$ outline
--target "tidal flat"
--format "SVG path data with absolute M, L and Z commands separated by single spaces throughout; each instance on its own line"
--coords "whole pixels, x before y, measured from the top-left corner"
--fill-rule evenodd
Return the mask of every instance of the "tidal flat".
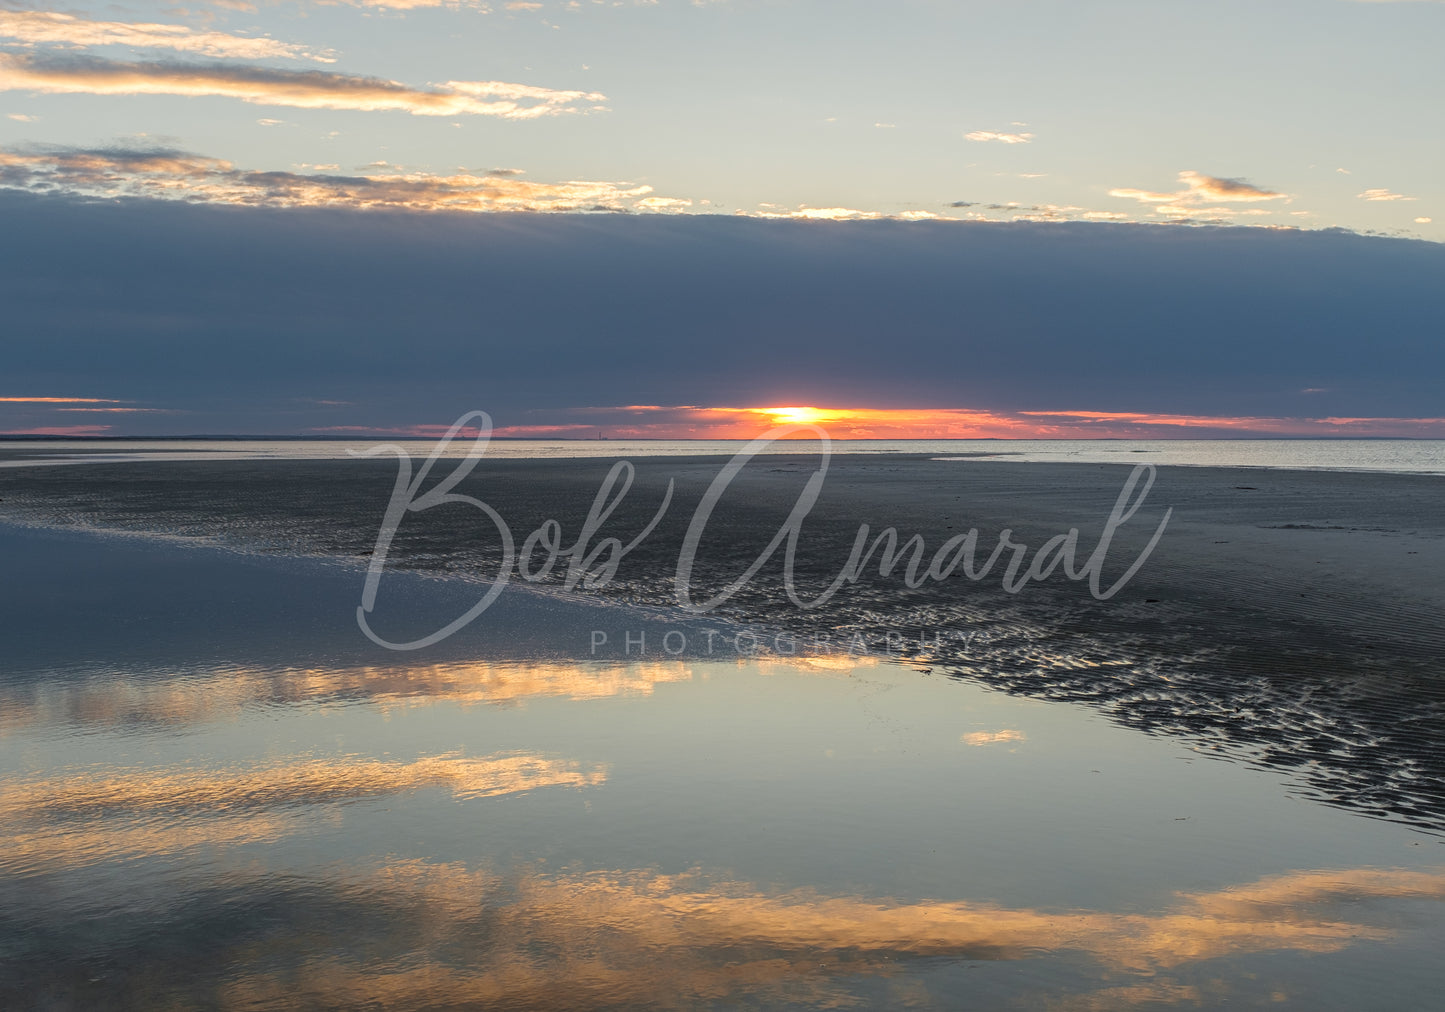
M 1445 630 L 1445 525 L 1439 476 L 1165 466 L 1110 550 L 1105 574 L 1120 575 L 1173 511 L 1140 570 L 1107 601 L 1057 571 L 1010 594 L 997 575 L 920 583 L 867 566 L 817 610 L 791 603 L 779 551 L 722 605 L 701 615 L 678 607 L 676 564 L 719 457 L 649 457 L 594 535 L 631 543 L 673 489 L 667 510 L 600 586 L 566 588 L 566 558 L 535 582 L 514 574 L 492 605 L 453 635 L 419 650 L 388 651 L 361 634 L 356 615 L 397 471 L 385 461 L 136 461 L 0 471 L 0 631 L 1 998 L 10 1007 L 97 1008 L 1177 1007 L 1422 1008 L 1442 989 L 1436 954 L 1445 940 Z M 827 587 L 847 561 L 861 525 L 922 537 L 929 553 L 974 528 L 982 559 L 1004 529 L 1031 550 L 1074 528 L 1084 557 L 1098 541 L 1130 466 L 837 456 L 799 533 L 793 577 L 804 599 Z M 412 641 L 464 614 L 493 586 L 506 553 L 494 525 L 474 506 L 457 502 L 408 516 L 396 530 L 370 619 L 386 639 Z M 723 496 L 695 547 L 695 597 L 716 594 L 748 568 L 784 526 L 817 460 L 783 453 L 753 462 Z M 490 505 L 521 544 L 553 518 L 563 547 L 576 542 L 612 460 L 485 460 L 454 490 Z

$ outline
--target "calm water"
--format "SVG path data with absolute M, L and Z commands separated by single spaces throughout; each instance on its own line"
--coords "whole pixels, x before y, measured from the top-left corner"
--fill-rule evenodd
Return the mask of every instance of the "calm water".
M 670 657 L 655 650 L 666 616 L 511 595 L 477 632 L 425 657 L 375 650 L 355 633 L 355 570 L 311 561 L 244 558 L 221 550 L 0 529 L 9 574 L 0 601 L 7 655 L 0 681 L 0 1001 L 12 1008 L 453 1008 L 1006 1008 L 1257 1007 L 1306 1009 L 1425 1008 L 1439 993 L 1445 925 L 1445 853 L 1438 838 L 1312 803 L 1284 773 L 1218 761 L 1178 740 L 1133 732 L 1065 704 L 1018 699 L 861 652 L 766 659 Z M 456 608 L 451 584 L 416 578 L 400 596 L 421 614 Z M 588 645 L 604 629 L 614 645 L 647 628 L 653 653 L 597 658 Z
M 925 453 L 949 458 L 1010 460 L 1023 462 L 1140 463 L 1197 466 L 1242 466 L 1326 470 L 1353 470 L 1445 474 L 1445 440 L 839 440 L 834 442 L 834 453 Z M 0 467 L 95 460 L 209 459 L 345 459 L 382 441 L 185 441 L 28 442 L 0 440 Z M 490 444 L 488 456 L 519 458 L 628 457 L 671 455 L 732 455 L 745 445 L 742 441 L 504 440 Z M 416 458 L 426 457 L 436 445 L 433 440 L 398 440 Z M 766 452 L 798 452 L 808 444 L 786 440 L 770 446 Z M 470 445 L 460 440 L 449 449 L 452 456 L 464 456 Z

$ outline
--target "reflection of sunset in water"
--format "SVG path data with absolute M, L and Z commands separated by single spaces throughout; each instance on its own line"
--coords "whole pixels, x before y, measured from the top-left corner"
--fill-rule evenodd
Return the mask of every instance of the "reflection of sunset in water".
M 1433 925 L 1445 895 L 1445 869 L 1388 870 L 1399 852 L 1310 851 L 1300 862 L 1346 870 L 1296 871 L 1215 889 L 1287 866 L 1234 856 L 1198 875 L 1193 849 L 1260 810 L 1210 806 L 1220 779 L 1204 774 L 1175 819 L 1173 786 L 1110 780 L 1130 748 L 1115 732 L 1052 707 L 929 678 L 873 655 L 805 654 L 722 660 L 308 667 L 60 683 L 34 693 L 3 744 L 31 773 L 0 782 L 0 913 L 18 928 L 15 945 L 43 997 L 46 979 L 80 983 L 74 1007 L 330 1007 L 691 1008 L 701 1006 L 1002 1007 L 1091 1010 L 1251 1003 L 1302 984 L 1297 957 L 1412 950 L 1420 933 L 1402 917 L 1403 904 Z M 1005 856 L 1015 848 L 1053 862 L 1057 882 L 1015 881 Z M 84 994 L 95 952 L 117 971 Z M 1123 861 L 1143 866 L 1138 885 L 1108 879 Z M 1041 784 L 1060 808 L 1043 814 L 1026 803 Z M 1136 754 L 1175 757 L 1166 744 Z M 1073 777 L 1096 763 L 1107 773 Z
M 32 875 L 139 858 L 171 857 L 203 849 L 223 849 L 254 844 L 273 843 L 289 835 L 301 833 L 314 826 L 315 813 L 289 813 L 236 816 L 221 818 L 199 818 L 182 822 L 160 818 L 114 818 L 5 827 L 0 859 L 0 870 L 12 875 Z
M 1001 743 L 1015 743 L 1025 741 L 1027 736 L 1022 731 L 1010 729 L 995 731 L 984 731 L 965 733 L 960 740 L 964 743 L 971 746 L 980 746 Z
M 132 857 L 168 855 L 198 847 L 270 842 L 305 828 L 307 819 L 296 810 L 302 806 L 332 804 L 429 787 L 447 787 L 458 800 L 518 794 L 545 787 L 591 787 L 606 782 L 607 768 L 533 755 L 510 755 L 473 759 L 447 754 L 405 762 L 388 762 L 356 757 L 334 760 L 305 759 L 249 768 L 114 772 L 14 782 L 0 789 L 0 825 L 7 837 L 0 865 L 14 871 L 32 871 Z
M 496 664 L 477 662 L 414 666 L 290 669 L 227 669 L 186 676 L 104 677 L 64 686 L 53 685 L 24 696 L 12 689 L 0 698 L 0 733 L 65 722 L 104 727 L 174 726 L 233 719 L 246 707 L 259 704 L 367 701 L 382 706 L 416 705 L 435 700 L 461 704 L 505 705 L 543 696 L 579 700 L 651 694 L 657 684 L 687 681 L 693 676 L 690 667 L 678 660 L 636 664 L 528 663 Z
M 108 676 L 48 686 L 25 694 L 12 687 L 0 691 L 0 736 L 33 727 L 70 723 L 103 728 L 166 728 L 236 719 L 245 708 L 258 705 L 366 702 L 384 708 L 442 702 L 460 705 L 509 705 L 542 698 L 585 700 L 652 695 L 658 685 L 686 682 L 695 677 L 694 666 L 679 659 L 632 663 L 528 662 L 494 663 L 483 662 L 338 668 L 226 669 L 179 675 Z M 764 656 L 721 663 L 751 663 L 764 670 L 811 674 L 876 667 L 878 658 L 865 655 L 810 653 L 793 656 Z
M 543 786 L 591 786 L 605 781 L 605 769 L 598 767 L 584 772 L 575 764 L 525 754 L 475 760 L 449 754 L 406 762 L 387 762 L 356 757 L 337 760 L 302 760 L 249 769 L 204 769 L 107 775 L 23 782 L 0 789 L 0 816 L 43 810 L 53 813 L 81 814 L 150 809 L 192 809 L 210 814 L 262 807 L 335 802 L 432 786 L 449 787 L 456 797 L 466 798 L 515 793 Z
M 1125 982 L 1079 998 L 1078 1008 L 1127 1007 L 1140 1002 L 1195 1002 L 1198 989 L 1156 974 L 1198 961 L 1268 952 L 1331 953 L 1362 941 L 1389 939 L 1393 932 L 1370 922 L 1357 904 L 1368 899 L 1445 899 L 1445 873 L 1370 869 L 1295 872 L 1209 893 L 1180 894 L 1174 906 L 1158 913 L 1116 914 L 1097 911 L 1012 909 L 988 903 L 896 901 L 798 891 L 775 892 L 688 876 L 624 873 L 500 876 L 455 865 L 403 860 L 364 875 L 342 870 L 328 884 L 345 907 L 369 911 L 367 921 L 385 933 L 370 944 L 404 946 L 414 957 L 381 969 L 328 954 L 309 955 L 282 975 L 251 974 L 228 984 L 223 1005 L 236 1008 L 304 998 L 342 1006 L 369 1002 L 398 1007 L 505 1004 L 511 1007 L 584 1007 L 602 1004 L 680 1006 L 742 995 L 834 1005 L 848 1000 L 847 977 L 899 973 L 902 960 L 926 956 L 970 960 L 1017 960 L 1049 953 L 1077 952 L 1096 961 L 1107 979 Z M 432 956 L 418 960 L 416 939 L 424 940 Z

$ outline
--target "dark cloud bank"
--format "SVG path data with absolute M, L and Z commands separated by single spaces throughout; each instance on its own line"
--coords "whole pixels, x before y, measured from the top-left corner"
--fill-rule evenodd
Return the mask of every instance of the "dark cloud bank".
M 941 406 L 1268 415 L 1445 416 L 1445 246 L 1332 232 L 1043 223 L 789 222 L 734 218 L 601 215 L 461 215 L 228 208 L 145 202 L 95 204 L 0 192 L 0 296 L 5 307 L 5 394 L 118 397 L 194 412 L 190 416 L 127 415 L 118 430 L 284 432 L 330 421 L 375 425 L 445 422 L 473 406 L 491 410 L 500 423 L 526 423 L 525 409 L 584 405 L 812 403 L 880 407 Z M 296 413 L 301 398 L 353 401 L 342 417 Z

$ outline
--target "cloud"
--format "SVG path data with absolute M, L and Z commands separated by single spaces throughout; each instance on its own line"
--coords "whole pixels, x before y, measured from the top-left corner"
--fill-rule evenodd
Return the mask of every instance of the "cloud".
M 793 210 L 769 210 L 753 212 L 751 216 L 763 218 L 784 219 L 827 220 L 833 221 L 876 219 L 884 217 L 881 212 L 865 211 L 842 207 L 814 208 L 806 206 Z
M 0 36 L 28 45 L 55 44 L 78 47 L 117 45 L 139 48 L 160 48 L 215 58 L 265 59 L 308 59 L 320 62 L 334 62 L 335 56 L 328 51 L 314 51 L 304 46 L 280 42 L 266 37 L 246 37 L 219 32 L 201 31 L 178 25 L 95 21 L 72 15 L 43 11 L 0 11 Z
M 178 413 L 171 409 L 138 407 L 99 407 L 95 408 L 83 407 L 63 407 L 55 409 L 62 412 L 77 413 L 126 414 L 171 414 Z
M 693 201 L 683 198 L 645 197 L 635 202 L 633 206 L 639 210 L 657 212 L 669 212 L 676 213 L 681 212 L 692 205 Z
M 1428 224 L 1432 223 L 1432 218 L 1428 217 L 1418 217 L 1413 220 L 1417 224 Z
M 493 12 L 493 5 L 487 0 L 318 0 L 322 4 L 332 4 L 363 8 L 402 11 L 444 7 L 451 9 L 467 9 L 486 14 Z M 247 0 L 207 0 L 214 6 L 250 13 L 256 12 L 256 7 Z
M 161 62 L 125 63 L 89 57 L 54 58 L 0 53 L 0 90 L 25 90 L 48 93 L 111 95 L 143 94 L 234 98 L 254 104 L 317 109 L 372 111 L 397 111 L 426 116 L 484 115 L 510 119 L 527 119 L 583 111 L 606 99 L 599 93 L 557 90 L 503 82 L 451 81 L 430 89 L 413 88 L 394 81 L 322 71 L 301 72 L 225 65 L 194 65 Z
M 1190 170 L 1179 173 L 1179 180 L 1186 185 L 1183 190 L 1171 192 L 1158 192 L 1129 188 L 1117 188 L 1109 191 L 1110 196 L 1132 199 L 1145 203 L 1184 205 L 1195 205 L 1219 202 L 1258 202 L 1287 198 L 1286 194 L 1264 189 L 1242 179 L 1214 177 Z
M 16 122 L 29 123 L 38 122 L 40 118 L 32 115 L 17 113 L 7 114 L 7 118 Z
M 1203 199 L 1213 201 L 1266 201 L 1284 198 L 1286 194 L 1261 188 L 1242 179 L 1213 177 L 1194 172 L 1183 172 L 1179 177 L 1188 185 L 1190 192 L 1199 194 Z
M 1008 133 L 989 131 L 973 131 L 964 135 L 967 140 L 978 142 L 997 142 L 1010 145 L 1030 143 L 1035 135 L 1031 133 Z
M 762 211 L 737 211 L 734 216 L 768 219 L 780 219 L 830 221 L 894 220 L 901 221 L 954 220 L 927 210 L 909 210 L 890 214 L 878 211 L 868 211 L 843 207 L 827 207 L 821 208 L 802 205 L 795 209 L 787 209 L 775 204 L 761 204 Z M 965 204 L 954 204 L 950 206 L 973 206 Z
M 1383 188 L 1368 189 L 1357 195 L 1358 198 L 1368 201 L 1413 201 L 1417 198 L 1393 192 Z
M 1178 221 L 1227 221 L 1233 218 L 1271 215 L 1271 210 L 1259 208 L 1228 208 L 1220 205 L 1226 202 L 1254 203 L 1290 199 L 1288 194 L 1265 189 L 1240 178 L 1213 177 L 1189 169 L 1178 174 L 1184 189 L 1171 192 L 1150 191 L 1134 188 L 1116 188 L 1109 191 L 1109 196 L 1135 200 L 1150 207 L 1153 216 Z
M 23 152 L 3 157 L 0 183 L 31 192 L 0 191 L 0 294 L 8 334 L 44 334 L 7 359 L 1 394 L 107 397 L 185 410 L 187 432 L 298 432 L 314 426 L 447 424 L 469 408 L 488 409 L 501 425 L 589 424 L 589 417 L 552 411 L 579 405 L 823 406 L 855 409 L 982 412 L 1031 430 L 1205 433 L 1207 419 L 1287 419 L 1301 410 L 1301 387 L 1330 387 L 1327 412 L 1404 433 L 1425 424 L 1378 420 L 1445 418 L 1445 346 L 1436 336 L 1445 305 L 1445 244 L 1326 231 L 1092 223 L 805 221 L 698 214 L 523 215 L 411 214 L 408 209 L 504 210 L 602 206 L 620 211 L 653 194 L 636 185 L 380 172 L 349 176 L 256 173 L 179 152 Z M 75 416 L 12 404 L 5 427 L 37 427 Z M 121 415 L 134 433 L 176 433 L 173 415 Z M 354 401 L 344 412 L 298 407 L 297 396 Z M 1089 410 L 1090 419 L 1020 415 L 1018 411 Z M 72 291 L 82 277 L 86 296 L 57 304 L 55 291 Z M 936 417 L 937 428 L 962 427 L 962 415 Z M 1310 422 L 1298 427 L 1321 435 L 1344 430 Z M 858 430 L 888 419 L 861 417 L 847 423 Z
M 357 209 L 391 208 L 418 211 L 547 211 L 570 210 L 677 210 L 688 202 L 672 198 L 646 198 L 652 187 L 599 181 L 532 182 L 514 176 L 437 175 L 418 172 L 353 176 L 236 169 L 230 162 L 171 150 L 91 150 L 57 149 L 17 152 L 0 149 L 0 186 L 94 198 L 143 197 L 222 204 L 281 207 L 341 207 Z

